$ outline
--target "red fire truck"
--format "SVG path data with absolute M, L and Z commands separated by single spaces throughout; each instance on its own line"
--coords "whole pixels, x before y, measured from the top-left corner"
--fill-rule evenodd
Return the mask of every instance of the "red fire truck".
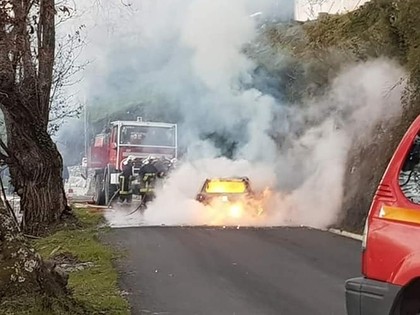
M 155 158 L 164 158 L 168 160 L 172 160 L 177 158 L 177 125 L 173 124 L 157 122 L 144 122 L 140 116 L 136 121 L 114 121 L 101 133 L 96 135 L 89 151 L 87 165 L 88 169 L 94 169 L 94 175 L 93 181 L 94 187 L 94 200 L 99 205 L 108 205 L 115 193 L 118 192 L 120 183 L 119 179 L 124 165 L 128 158 L 135 159 L 134 167 L 134 171 L 138 170 L 139 166 L 143 160 L 152 156 Z
M 411 126 L 401 141 L 386 170 L 374 196 L 365 226 L 362 245 L 362 271 L 363 277 L 351 279 L 346 282 L 346 302 L 348 315 L 413 315 L 420 314 L 420 162 L 420 115 Z

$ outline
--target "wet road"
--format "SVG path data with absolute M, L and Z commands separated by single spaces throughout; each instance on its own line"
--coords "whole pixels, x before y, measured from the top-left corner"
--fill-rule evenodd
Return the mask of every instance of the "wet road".
M 120 282 L 122 289 L 128 292 L 133 314 L 213 314 L 224 315 L 231 314 L 338 315 L 345 315 L 344 282 L 347 278 L 360 275 L 360 242 L 325 232 L 296 228 L 253 229 L 172 228 L 140 227 L 136 228 L 115 229 L 106 235 L 106 240 L 122 249 L 127 250 L 127 256 L 118 263 L 121 273 Z

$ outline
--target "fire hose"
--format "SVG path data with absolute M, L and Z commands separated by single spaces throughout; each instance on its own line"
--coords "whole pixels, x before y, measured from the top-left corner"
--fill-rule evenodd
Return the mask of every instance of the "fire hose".
M 110 208 L 112 202 L 120 191 L 120 189 L 118 189 L 113 195 L 109 201 L 107 205 L 107 208 Z

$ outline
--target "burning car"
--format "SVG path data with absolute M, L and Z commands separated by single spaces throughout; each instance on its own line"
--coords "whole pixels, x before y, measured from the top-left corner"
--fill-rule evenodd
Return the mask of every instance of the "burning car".
M 263 197 L 253 191 L 250 184 L 250 180 L 246 177 L 234 177 L 232 178 L 212 178 L 206 179 L 200 191 L 196 196 L 196 200 L 205 205 L 213 208 L 217 208 L 217 211 L 221 211 L 226 216 L 237 219 L 247 216 L 257 217 L 261 215 L 264 211 L 261 200 Z

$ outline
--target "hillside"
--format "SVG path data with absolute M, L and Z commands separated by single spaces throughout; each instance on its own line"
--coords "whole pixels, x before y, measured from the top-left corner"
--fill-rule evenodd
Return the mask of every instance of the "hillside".
M 323 15 L 318 20 L 301 24 L 272 26 L 265 32 L 260 40 L 264 41 L 280 54 L 286 53 L 292 61 L 287 71 L 288 81 L 286 85 L 288 100 L 292 102 L 298 102 L 309 95 L 321 94 L 342 67 L 350 63 L 385 57 L 397 60 L 410 73 L 410 87 L 404 100 L 405 104 L 403 116 L 394 125 L 378 128 L 374 137 L 362 144 L 354 142 L 347 164 L 344 199 L 340 227 L 355 231 L 361 231 L 373 194 L 393 152 L 408 126 L 420 112 L 419 93 L 420 81 L 420 2 L 415 0 L 400 1 L 382 0 L 373 0 L 356 11 L 343 15 Z M 269 72 L 273 69 L 272 59 L 263 58 L 263 64 Z M 261 59 L 261 55 L 255 54 L 254 58 Z

